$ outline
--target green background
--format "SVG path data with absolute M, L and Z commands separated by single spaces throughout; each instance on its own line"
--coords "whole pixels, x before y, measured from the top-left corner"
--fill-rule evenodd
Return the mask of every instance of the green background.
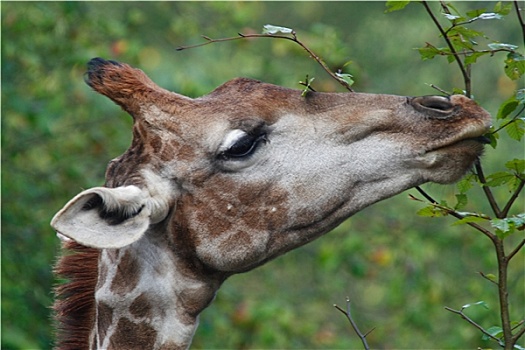
M 107 162 L 125 151 L 131 141 L 131 119 L 109 100 L 91 91 L 83 81 L 86 61 L 97 56 L 119 60 L 143 69 L 155 82 L 168 89 L 194 97 L 206 94 L 222 83 L 239 75 L 299 89 L 298 81 L 315 76 L 314 88 L 319 91 L 343 91 L 300 47 L 290 42 L 269 39 L 247 40 L 218 44 L 177 52 L 175 47 L 202 42 L 200 35 L 216 38 L 245 33 L 260 33 L 265 23 L 295 28 L 299 38 L 324 59 L 333 71 L 352 61 L 343 70 L 354 75 L 357 91 L 406 95 L 436 94 L 430 82 L 446 90 L 463 86 L 457 67 L 443 59 L 422 62 L 416 49 L 428 42 L 445 46 L 421 4 L 410 4 L 404 11 L 386 14 L 384 2 L 63 2 L 2 2 L 2 349 L 51 348 L 52 324 L 49 309 L 52 303 L 53 267 L 60 244 L 48 222 L 62 205 L 81 190 L 102 184 Z M 364 210 L 318 241 L 292 252 L 252 272 L 232 277 L 220 290 L 214 303 L 203 314 L 192 346 L 196 348 L 358 348 L 362 346 L 343 316 L 332 305 L 344 306 L 347 295 L 351 299 L 353 315 L 363 331 L 376 328 L 367 338 L 374 348 L 470 348 L 490 346 L 477 331 L 455 315 L 444 310 L 444 306 L 457 307 L 484 299 L 490 309 L 472 307 L 467 313 L 486 328 L 498 324 L 497 289 L 478 275 L 478 271 L 496 273 L 490 241 L 465 226 L 452 226 L 453 218 L 437 219 L 420 218 L 415 213 L 422 205 L 407 198 L 411 190 Z M 494 116 L 500 103 L 514 92 L 516 84 L 503 75 L 503 57 L 481 58 L 474 68 L 473 96 Z M 521 42 L 514 13 L 501 21 L 486 21 L 472 25 L 497 41 L 516 44 Z M 503 139 L 496 151 L 488 147 L 484 160 L 485 169 L 498 170 L 506 160 L 523 155 L 523 145 Z M 523 318 L 525 293 L 521 278 L 510 281 L 512 319 Z M 454 201 L 454 186 L 430 185 L 424 187 L 436 197 Z M 467 211 L 489 211 L 480 193 L 472 193 Z M 455 3 L 458 8 L 493 8 L 494 2 Z M 523 250 L 510 269 L 510 276 L 523 274 Z M 503 188 L 496 196 L 502 201 L 509 195 Z

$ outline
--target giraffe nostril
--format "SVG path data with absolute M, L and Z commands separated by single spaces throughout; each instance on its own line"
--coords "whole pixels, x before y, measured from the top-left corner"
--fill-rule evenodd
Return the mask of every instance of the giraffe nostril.
M 441 96 L 422 96 L 420 97 L 416 97 L 410 100 L 410 103 L 416 110 L 425 114 L 431 118 L 436 118 L 441 119 L 450 117 L 457 109 L 457 106 L 451 102 L 449 97 Z

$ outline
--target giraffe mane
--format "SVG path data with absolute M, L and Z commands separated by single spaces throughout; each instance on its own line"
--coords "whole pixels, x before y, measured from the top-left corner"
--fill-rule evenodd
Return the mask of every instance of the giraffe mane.
M 55 348 L 60 350 L 71 349 L 81 349 L 89 347 L 89 338 L 95 319 L 95 301 L 94 294 L 98 276 L 98 259 L 100 250 L 83 246 L 73 241 L 65 242 L 63 254 L 55 266 L 54 272 L 62 281 L 55 288 L 55 301 L 53 308 L 57 334 Z

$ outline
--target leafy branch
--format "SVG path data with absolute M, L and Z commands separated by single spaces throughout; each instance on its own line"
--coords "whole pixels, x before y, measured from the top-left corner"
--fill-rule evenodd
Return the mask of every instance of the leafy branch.
M 262 34 L 246 34 L 238 33 L 238 36 L 225 38 L 213 39 L 207 36 L 202 36 L 206 41 L 200 44 L 185 46 L 180 46 L 175 49 L 178 51 L 200 47 L 214 43 L 256 38 L 268 38 L 288 40 L 297 44 L 301 47 L 321 66 L 324 71 L 350 92 L 354 91 L 351 86 L 352 81 L 348 79 L 350 75 L 341 73 L 339 72 L 335 73 L 331 71 L 324 61 L 298 38 L 296 32 L 292 29 L 284 27 L 269 25 L 265 25 Z
M 525 213 L 509 217 L 510 210 L 525 186 L 525 160 L 515 159 L 504 164 L 509 171 L 496 173 L 486 176 L 479 160 L 474 164 L 475 173 L 459 183 L 460 193 L 457 197 L 458 203 L 453 209 L 444 201 L 439 203 L 419 187 L 416 188 L 431 205 L 420 210 L 419 215 L 436 217 L 450 215 L 460 220 L 455 224 L 466 224 L 476 229 L 490 239 L 495 249 L 498 266 L 498 277 L 479 272 L 481 276 L 497 286 L 500 311 L 501 327 L 492 327 L 486 330 L 463 313 L 468 304 L 459 311 L 446 307 L 447 310 L 457 314 L 482 332 L 487 339 L 493 339 L 506 349 L 512 349 L 525 331 L 524 320 L 519 322 L 520 328 L 514 333 L 509 311 L 508 264 L 525 245 L 525 239 L 521 240 L 509 253 L 505 252 L 504 239 L 513 233 L 525 229 Z M 463 27 L 481 19 L 500 19 L 511 11 L 511 6 L 497 3 L 492 13 L 485 13 L 483 9 L 467 12 L 468 20 L 449 4 L 440 0 L 440 6 L 444 16 L 452 23 L 448 29 L 442 26 L 426 1 L 422 1 L 423 5 L 446 43 L 447 48 L 438 48 L 428 42 L 424 48 L 419 49 L 422 59 L 431 59 L 437 55 L 447 55 L 449 63 L 455 61 L 462 75 L 465 88 L 464 93 L 470 97 L 472 92 L 470 67 L 478 57 L 487 54 L 493 55 L 498 52 L 506 52 L 505 73 L 511 80 L 516 80 L 525 74 L 525 57 L 516 51 L 517 46 L 508 44 L 494 43 L 488 45 L 491 50 L 476 50 L 473 38 L 484 34 Z M 524 134 L 525 119 L 521 116 L 525 108 L 525 89 L 521 89 L 501 105 L 496 119 L 502 121 L 502 125 L 487 135 L 493 147 L 497 145 L 498 131 L 505 129 L 512 139 L 520 142 Z M 460 212 L 457 210 L 467 203 L 466 191 L 472 186 L 472 180 L 476 181 L 482 189 L 495 218 L 482 214 Z M 499 206 L 491 188 L 508 184 L 511 195 L 503 207 Z M 518 20 L 525 40 L 525 27 L 518 4 L 514 2 Z M 482 226 L 482 222 L 490 222 L 491 229 Z M 392 10 L 400 10 L 400 5 L 392 5 Z M 423 201 L 413 196 L 409 196 L 413 199 Z M 510 117 L 514 111 L 518 111 L 514 116 Z
M 425 8 L 427 12 L 445 40 L 448 47 L 451 53 L 455 58 L 463 77 L 465 86 L 465 93 L 467 97 L 471 97 L 471 85 L 470 70 L 463 64 L 455 47 L 452 43 L 446 32 L 441 25 L 437 19 L 434 15 L 427 2 L 428 1 L 422 1 L 422 3 Z M 450 15 L 450 12 L 444 3 L 440 1 L 444 11 Z
M 499 345 L 503 347 L 504 345 L 503 341 L 492 334 L 492 333 L 485 329 L 470 318 L 462 311 L 465 309 L 473 305 L 485 305 L 484 302 L 479 302 L 477 303 L 464 305 L 460 310 L 455 310 L 449 307 L 445 307 L 446 310 L 456 314 L 460 315 L 460 317 L 478 329 L 489 338 L 490 338 L 498 342 Z

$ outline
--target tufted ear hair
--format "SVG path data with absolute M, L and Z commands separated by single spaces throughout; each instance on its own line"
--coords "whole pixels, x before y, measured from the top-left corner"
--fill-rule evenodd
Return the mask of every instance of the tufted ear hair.
M 151 204 L 152 200 L 148 192 L 134 186 L 125 186 L 116 188 L 96 187 L 83 191 L 67 203 L 52 219 L 51 225 L 58 233 L 83 245 L 95 248 L 122 248 L 140 239 L 153 221 L 158 221 L 159 213 L 152 213 L 156 206 Z

